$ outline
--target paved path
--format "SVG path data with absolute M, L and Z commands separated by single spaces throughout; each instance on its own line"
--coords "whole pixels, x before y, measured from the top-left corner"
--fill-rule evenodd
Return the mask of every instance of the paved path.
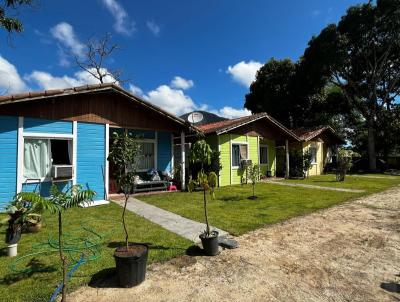
M 200 242 L 199 235 L 206 229 L 206 225 L 202 223 L 185 218 L 179 215 L 173 213 L 148 204 L 136 199 L 131 197 L 128 202 L 127 207 L 128 210 L 133 212 L 159 225 L 168 230 L 196 243 Z M 220 236 L 228 236 L 229 234 L 225 231 L 221 230 L 217 228 L 211 227 L 212 230 L 217 230 Z M 122 206 L 124 201 L 117 201 L 118 204 Z
M 376 179 L 400 179 L 400 177 L 397 175 L 378 176 L 370 175 L 348 175 L 346 176 L 353 177 L 369 178 Z
M 315 189 L 327 190 L 334 191 L 348 192 L 355 193 L 361 193 L 365 192 L 364 190 L 352 189 L 343 188 L 331 187 L 322 186 L 305 184 L 293 183 L 284 182 L 278 181 L 269 180 L 265 180 L 264 182 L 274 184 L 285 186 L 296 187 L 301 187 Z

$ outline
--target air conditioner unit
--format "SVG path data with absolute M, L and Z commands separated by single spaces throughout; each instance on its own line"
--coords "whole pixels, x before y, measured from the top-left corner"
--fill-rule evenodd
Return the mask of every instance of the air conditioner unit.
M 242 159 L 244 160 L 241 160 L 240 164 L 241 168 L 246 168 L 252 165 L 252 160 L 246 159 Z
M 73 177 L 73 166 L 71 165 L 53 165 L 51 171 L 51 177 L 54 179 L 72 179 Z

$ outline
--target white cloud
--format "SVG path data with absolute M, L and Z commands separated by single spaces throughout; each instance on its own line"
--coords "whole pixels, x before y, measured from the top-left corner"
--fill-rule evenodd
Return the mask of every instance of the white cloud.
M 181 90 L 172 88 L 167 85 L 162 85 L 157 88 L 149 92 L 145 95 L 143 97 L 150 102 L 162 108 L 167 111 L 179 116 L 185 113 L 195 110 L 196 108 L 194 101 Z
M 143 96 L 143 92 L 141 88 L 132 84 L 129 84 L 129 91 L 134 95 L 139 97 Z
M 131 20 L 130 19 L 128 14 L 122 6 L 115 0 L 102 0 L 103 3 L 114 18 L 115 21 L 114 26 L 115 31 L 122 34 L 129 36 L 135 31 L 136 31 L 135 22 Z
M 251 111 L 247 110 L 249 109 L 242 108 L 244 109 L 239 109 L 228 106 L 226 106 L 218 110 L 212 112 L 220 116 L 231 119 L 240 117 L 247 116 L 251 115 Z
M 0 94 L 10 94 L 24 91 L 29 89 L 26 84 L 20 76 L 16 67 L 0 55 Z
M 186 90 L 193 87 L 194 86 L 194 82 L 192 80 L 188 80 L 183 78 L 179 76 L 175 76 L 173 80 L 171 82 L 170 86 L 174 88 L 179 89 Z
M 263 66 L 260 62 L 252 61 L 247 62 L 243 61 L 242 61 L 232 66 L 229 66 L 226 72 L 232 76 L 233 80 L 246 87 L 249 87 L 251 84 L 255 79 L 257 71 Z
M 70 24 L 65 22 L 61 22 L 56 25 L 50 29 L 50 32 L 55 39 L 62 45 L 72 52 L 71 53 L 77 56 L 83 56 L 85 50 L 85 46 L 84 44 L 80 42 L 75 33 L 73 28 Z
M 25 80 L 30 81 L 34 83 L 42 89 L 46 90 L 51 89 L 60 89 L 84 85 L 89 84 L 97 84 L 101 82 L 97 79 L 89 73 L 85 71 L 79 71 L 75 73 L 73 77 L 65 75 L 60 77 L 54 76 L 48 72 L 40 71 L 34 71 L 30 74 L 25 76 Z M 106 76 L 103 81 L 107 83 L 114 82 L 116 81 L 110 76 Z M 101 72 L 106 73 L 106 69 Z
M 149 30 L 156 36 L 158 36 L 160 32 L 160 26 L 153 21 L 147 21 L 146 24 Z

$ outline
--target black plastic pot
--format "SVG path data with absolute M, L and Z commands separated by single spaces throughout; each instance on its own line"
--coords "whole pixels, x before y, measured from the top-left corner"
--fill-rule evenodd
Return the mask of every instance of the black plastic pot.
M 7 244 L 14 244 L 18 243 L 21 238 L 21 228 L 17 228 L 17 230 L 13 230 L 12 228 L 7 228 L 6 232 L 6 236 L 5 241 Z
M 212 231 L 214 232 L 211 232 L 210 236 L 206 236 L 205 232 L 204 234 L 203 232 L 199 237 L 201 240 L 203 248 L 204 253 L 209 256 L 214 256 L 218 254 L 219 254 L 219 249 L 218 234 L 220 234 L 216 231 Z
M 118 282 L 121 287 L 127 288 L 135 286 L 141 284 L 145 279 L 148 254 L 148 246 L 143 244 L 133 244 L 135 245 L 130 245 L 130 249 L 135 249 L 135 247 L 138 247 L 138 251 L 130 251 L 127 253 L 123 252 L 126 251 L 126 247 L 119 247 L 115 250 L 114 255 L 115 260 L 116 264 L 116 270 Z

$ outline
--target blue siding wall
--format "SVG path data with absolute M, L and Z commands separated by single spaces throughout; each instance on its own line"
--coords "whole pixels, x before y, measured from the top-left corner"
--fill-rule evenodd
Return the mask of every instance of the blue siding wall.
M 25 192 L 33 192 L 40 193 L 41 196 L 48 197 L 50 196 L 50 188 L 52 184 L 51 182 L 42 182 L 41 184 L 37 183 L 34 183 L 22 184 L 22 191 Z M 58 187 L 60 190 L 65 191 L 72 185 L 72 181 L 68 181 L 64 182 L 55 182 L 55 183 Z
M 97 192 L 95 200 L 101 200 L 105 198 L 104 177 L 103 178 L 105 167 L 104 168 L 105 160 L 105 125 L 99 124 L 84 123 L 78 122 L 77 129 L 77 139 L 78 143 L 77 148 L 77 183 L 82 185 L 85 189 L 89 188 Z
M 165 171 L 172 172 L 171 169 L 171 160 L 172 156 L 171 151 L 171 133 L 169 132 L 158 132 L 158 143 L 157 150 L 158 148 L 157 161 L 157 169 L 161 171 Z
M 0 211 L 4 210 L 4 208 L 12 199 L 16 192 L 17 172 L 17 156 L 18 130 L 18 118 L 14 117 L 0 116 Z
M 50 120 L 31 118 L 26 117 L 24 120 L 24 132 L 46 133 L 57 134 L 73 134 L 73 123 L 68 121 Z

